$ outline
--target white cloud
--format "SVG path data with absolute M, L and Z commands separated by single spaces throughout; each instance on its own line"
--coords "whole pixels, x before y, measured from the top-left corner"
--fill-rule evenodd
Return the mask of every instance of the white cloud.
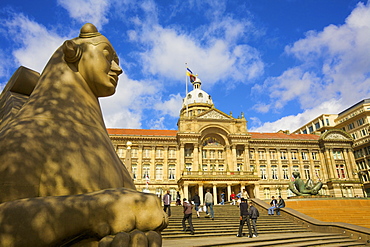
M 302 120 L 307 121 L 321 114 L 326 113 L 324 110 L 330 111 L 334 109 L 343 109 L 349 107 L 365 98 L 369 98 L 370 88 L 370 11 L 370 2 L 366 5 L 359 3 L 346 20 L 345 24 L 340 26 L 330 25 L 325 28 L 321 32 L 313 31 L 308 32 L 305 38 L 296 42 L 291 46 L 286 46 L 286 53 L 299 59 L 300 64 L 285 71 L 280 76 L 268 78 L 262 86 L 255 86 L 253 90 L 260 92 L 264 92 L 269 93 L 271 110 L 281 109 L 294 100 L 298 101 L 303 112 L 295 116 L 288 116 L 272 123 L 267 123 L 257 129 L 264 130 L 280 129 L 285 125 L 285 129 L 293 130 L 299 126 L 295 123 L 306 124 Z M 335 101 L 341 106 L 332 108 L 321 108 L 323 103 Z M 254 107 L 258 109 L 259 103 Z M 313 112 L 318 115 L 312 116 Z
M 162 102 L 157 102 L 153 108 L 159 111 L 163 114 L 167 114 L 171 116 L 171 117 L 175 117 L 177 118 L 179 116 L 180 110 L 182 106 L 182 101 L 183 99 L 181 95 L 179 94 L 175 94 L 177 95 L 170 95 L 170 99 L 166 101 Z
M 321 104 L 314 108 L 306 110 L 302 113 L 295 115 L 286 116 L 276 121 L 272 122 L 267 122 L 262 124 L 262 123 L 259 119 L 255 118 L 252 119 L 252 123 L 256 126 L 260 122 L 260 127 L 255 127 L 250 129 L 251 132 L 276 132 L 280 130 L 287 130 L 294 131 L 301 126 L 314 119 L 322 114 L 336 114 L 343 110 L 344 110 L 342 100 L 336 100 L 332 99 Z
M 106 16 L 109 12 L 110 2 L 109 0 L 77 0 L 79 1 L 73 0 L 58 0 L 58 4 L 67 10 L 71 18 L 72 18 L 82 23 L 88 22 L 92 23 L 100 30 L 104 24 L 108 23 L 108 20 Z
M 22 65 L 41 73 L 46 64 L 51 56 L 55 51 L 63 42 L 67 38 L 61 37 L 57 34 L 47 29 L 43 26 L 33 21 L 32 21 L 22 14 L 14 14 L 11 19 L 4 21 L 3 26 L 6 30 L 8 36 L 13 42 L 17 48 L 13 51 L 16 66 Z
M 126 74 L 122 74 L 119 78 L 119 82 L 116 91 L 115 95 L 105 98 L 100 98 L 101 107 L 104 115 L 104 119 L 107 127 L 134 128 L 141 128 L 141 124 L 143 112 L 146 109 L 154 108 L 153 107 L 157 101 L 154 96 L 159 92 L 160 88 L 155 85 L 156 81 L 137 81 L 128 78 Z

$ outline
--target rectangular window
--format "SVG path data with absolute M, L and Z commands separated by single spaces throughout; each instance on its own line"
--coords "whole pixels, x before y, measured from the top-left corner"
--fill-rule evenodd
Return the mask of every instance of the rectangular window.
M 122 147 L 118 147 L 117 152 L 117 154 L 120 158 L 124 158 L 124 149 Z
M 263 150 L 259 150 L 258 152 L 259 156 L 259 160 L 265 160 L 266 158 L 265 151 Z
M 337 177 L 340 178 L 346 178 L 345 171 L 345 169 L 344 165 L 336 165 Z
M 305 177 L 306 179 L 310 179 L 311 178 L 310 175 L 310 170 L 309 166 L 305 165 L 307 166 L 304 166 L 304 171 Z
M 138 149 L 131 149 L 131 158 L 137 158 L 138 156 Z
M 157 149 L 156 152 L 156 158 L 163 158 L 163 150 L 161 149 Z
M 150 177 L 150 165 L 143 165 L 143 178 L 145 179 L 149 179 Z
M 150 158 L 150 149 L 144 149 L 143 152 L 143 158 Z
M 288 166 L 284 165 L 283 167 L 282 165 L 283 179 L 287 180 L 288 178 L 289 180 Z
M 242 165 L 243 164 L 239 163 L 237 165 L 237 171 L 242 171 Z
M 260 167 L 261 179 L 266 180 L 267 179 L 266 170 L 266 166 L 265 165 L 261 165 Z
M 358 120 L 357 121 L 357 125 L 360 126 L 364 124 L 364 119 L 362 118 Z
M 343 159 L 342 156 L 342 151 L 340 150 L 333 150 L 333 158 L 336 159 Z
M 191 157 L 192 155 L 192 149 L 188 148 L 186 148 L 185 151 L 185 157 Z
M 218 150 L 218 159 L 223 159 L 223 151 L 222 150 Z
M 208 171 L 208 165 L 202 165 L 202 171 Z
M 272 165 L 271 167 L 272 179 L 276 179 L 274 180 L 278 179 L 277 166 L 276 165 Z
M 169 165 L 168 172 L 169 170 L 168 175 L 169 173 L 169 179 L 175 179 L 175 165 Z
M 224 165 L 218 165 L 218 170 L 220 171 L 224 171 Z
M 275 150 L 271 150 L 270 153 L 270 159 L 275 160 L 276 160 L 276 151 Z
M 207 151 L 206 150 L 202 150 L 202 158 L 205 159 L 207 158 Z
M 314 167 L 315 171 L 315 175 L 317 178 L 317 179 L 321 180 L 321 173 L 320 166 L 316 166 Z
M 279 153 L 281 153 L 281 158 L 282 160 L 286 160 L 287 158 L 287 152 L 284 150 L 283 150 Z
M 249 158 L 252 160 L 255 159 L 254 154 L 254 150 L 250 150 L 249 154 Z
M 316 130 L 320 128 L 320 122 L 318 122 L 314 124 L 315 126 L 315 128 Z
M 135 164 L 136 165 L 132 165 L 132 173 L 133 179 L 136 179 L 137 177 L 137 165 Z
M 191 171 L 192 169 L 192 164 L 190 163 L 186 163 L 186 169 L 187 171 Z
M 347 127 L 348 127 L 348 130 L 350 130 L 354 128 L 354 126 L 355 128 L 354 123 L 350 123 Z
M 362 137 L 366 136 L 367 134 L 367 130 L 366 129 L 362 129 L 360 132 Z
M 168 154 L 169 158 L 174 159 L 172 158 L 176 158 L 176 150 L 172 149 L 170 149 Z
M 357 134 L 356 133 L 352 133 L 351 135 L 353 139 L 357 139 Z
M 299 172 L 299 166 L 295 165 L 293 167 L 293 172 Z
M 307 134 L 307 130 L 305 128 L 302 132 L 302 134 Z
M 161 165 L 156 165 L 156 180 L 162 180 L 163 178 L 163 166 Z
M 308 153 L 306 151 L 302 151 L 301 154 L 302 160 L 308 160 Z
M 329 126 L 330 126 L 329 119 L 325 119 L 326 121 L 326 125 Z
M 317 160 L 318 158 L 318 153 L 315 151 L 314 151 L 311 153 L 312 157 L 313 160 Z
M 308 131 L 309 129 L 309 133 L 312 133 L 313 131 L 313 126 L 309 126 Z
M 255 168 L 255 166 L 254 165 L 250 165 L 250 171 L 254 172 Z
M 291 154 L 292 160 L 296 160 L 297 158 L 297 151 L 293 150 L 292 149 Z
M 210 150 L 210 157 L 211 159 L 215 159 L 215 150 Z
M 243 157 L 244 152 L 245 151 L 241 149 L 237 149 L 236 152 L 236 156 L 239 158 Z
M 270 189 L 268 188 L 264 188 L 264 193 L 265 199 L 270 199 Z

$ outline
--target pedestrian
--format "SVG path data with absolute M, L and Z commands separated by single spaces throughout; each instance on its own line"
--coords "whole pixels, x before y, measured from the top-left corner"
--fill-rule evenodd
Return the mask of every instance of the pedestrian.
M 248 197 L 248 194 L 246 190 L 247 189 L 243 189 L 242 196 L 242 198 L 245 198 L 246 200 L 250 197 Z
M 280 209 L 285 207 L 285 203 L 284 198 L 283 200 L 281 196 L 278 197 L 279 199 L 277 203 L 276 210 L 276 215 L 280 215 Z
M 197 192 L 196 192 L 192 199 L 193 203 L 194 201 L 195 209 L 197 214 L 197 218 L 200 218 L 200 198 Z
M 225 201 L 225 193 L 223 190 L 220 196 L 221 198 L 221 203 L 219 204 L 224 205 Z
M 206 207 L 206 213 L 208 217 L 210 216 L 212 220 L 214 220 L 214 216 L 213 203 L 213 196 L 210 192 L 210 189 L 207 189 L 207 193 L 206 191 L 204 202 Z
M 241 200 L 242 194 L 240 190 L 239 192 L 236 196 L 237 200 L 237 204 L 239 207 L 240 202 L 241 204 Z
M 177 191 L 176 200 L 176 206 L 181 206 L 181 197 L 179 191 Z
M 272 201 L 271 199 L 270 206 L 272 207 L 268 208 L 268 215 L 274 215 L 274 209 L 275 209 L 277 205 L 277 201 L 274 197 L 273 195 L 272 197 Z
M 258 235 L 256 224 L 257 224 L 257 219 L 259 216 L 259 211 L 253 206 L 253 202 L 249 202 L 249 216 L 251 220 L 253 232 L 254 232 L 253 237 L 257 237 Z
M 251 229 L 249 213 L 248 208 L 248 204 L 246 203 L 246 199 L 242 198 L 241 199 L 241 203 L 239 204 L 240 214 L 240 222 L 238 234 L 235 236 L 240 237 L 244 236 L 243 235 L 242 233 L 244 224 L 247 223 L 248 231 L 249 235 L 247 236 L 250 238 L 252 238 L 252 229 Z
M 183 199 L 184 216 L 182 220 L 182 224 L 183 230 L 185 233 L 187 230 L 185 221 L 187 220 L 188 222 L 191 235 L 194 235 L 194 230 L 192 222 L 192 210 L 193 206 L 192 204 L 188 202 L 186 198 Z
M 231 205 L 235 205 L 236 197 L 235 193 L 233 191 L 230 196 L 231 201 Z
M 168 217 L 172 216 L 171 215 L 171 210 L 170 206 L 171 202 L 171 197 L 169 189 L 166 194 L 163 197 L 164 208 L 164 212 L 167 212 Z

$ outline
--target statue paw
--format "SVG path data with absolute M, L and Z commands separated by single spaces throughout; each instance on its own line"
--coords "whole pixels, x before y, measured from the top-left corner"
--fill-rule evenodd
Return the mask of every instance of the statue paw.
M 105 237 L 99 241 L 99 247 L 129 247 L 133 246 L 152 247 L 161 247 L 162 245 L 162 240 L 161 236 L 158 232 L 152 231 L 144 232 L 137 230 L 133 230 L 131 233 L 121 232 L 115 235 L 110 235 Z

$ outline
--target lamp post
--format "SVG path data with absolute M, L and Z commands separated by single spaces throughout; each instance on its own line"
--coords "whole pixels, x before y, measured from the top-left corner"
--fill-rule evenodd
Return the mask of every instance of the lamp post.
M 131 150 L 132 142 L 128 141 L 127 140 L 126 147 L 127 145 L 126 156 L 126 160 L 125 164 L 128 171 L 132 179 L 133 179 L 132 169 L 131 154 Z

